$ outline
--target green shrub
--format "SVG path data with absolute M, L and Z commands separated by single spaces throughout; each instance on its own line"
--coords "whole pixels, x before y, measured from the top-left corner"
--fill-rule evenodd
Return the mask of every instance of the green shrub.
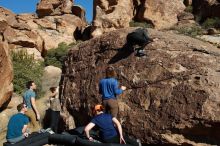
M 186 7 L 184 11 L 191 13 L 193 12 L 193 7 L 190 5 Z
M 145 22 L 137 22 L 133 20 L 129 23 L 130 28 L 131 27 L 138 27 L 149 28 L 153 28 L 153 25 L 149 23 Z
M 11 55 L 13 64 L 14 76 L 13 82 L 14 86 L 14 92 L 15 92 L 20 95 L 22 95 L 26 89 L 26 82 L 32 80 L 36 83 L 37 87 L 37 97 L 39 97 L 43 94 L 41 88 L 41 78 L 43 74 L 43 71 L 44 67 L 43 62 L 37 61 L 34 60 L 34 56 L 32 55 L 28 55 L 27 51 L 22 50 L 20 51 L 14 52 L 13 51 Z
M 50 65 L 61 68 L 62 66 L 63 61 L 65 60 L 66 54 L 67 54 L 70 47 L 70 46 L 65 43 L 60 43 L 57 48 L 52 49 L 48 50 L 48 51 L 45 57 L 45 66 L 49 66 Z
M 73 46 L 78 44 L 82 42 L 81 41 L 77 41 L 77 42 L 70 43 L 68 46 L 67 44 L 63 42 L 59 44 L 57 48 L 54 48 L 47 51 L 45 58 L 45 66 L 49 66 L 50 65 L 60 68 L 62 68 L 62 65 L 70 48 L 73 47 Z
M 196 35 L 201 35 L 203 31 L 201 27 L 197 26 L 194 26 L 190 27 L 177 27 L 173 29 L 177 30 L 179 33 L 193 37 L 198 36 Z
M 214 17 L 216 18 L 207 18 L 204 22 L 203 24 L 202 22 L 202 27 L 206 29 L 211 28 L 220 28 L 220 18 Z

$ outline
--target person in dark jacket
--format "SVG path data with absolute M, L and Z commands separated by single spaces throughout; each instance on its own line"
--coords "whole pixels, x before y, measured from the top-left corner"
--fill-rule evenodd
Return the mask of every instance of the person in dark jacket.
M 101 105 L 99 104 L 94 107 L 93 114 L 95 115 L 92 119 L 90 123 L 86 126 L 84 130 L 86 134 L 86 137 L 91 141 L 96 141 L 90 135 L 90 133 L 89 133 L 92 128 L 96 126 L 98 127 L 99 131 L 100 140 L 105 143 L 115 143 L 126 144 L 126 143 L 137 146 L 141 145 L 140 141 L 131 139 L 128 137 L 126 135 L 124 139 L 121 123 L 117 120 L 118 119 L 107 113 L 104 113 L 104 107 Z
M 60 116 L 61 107 L 59 97 L 58 98 L 59 94 L 59 87 L 51 87 L 50 89 L 51 93 L 49 98 L 50 102 L 51 116 L 50 123 L 50 127 L 56 134 L 58 131 L 58 127 Z
M 107 67 L 106 70 L 106 77 L 99 82 L 99 92 L 102 96 L 102 100 L 103 104 L 106 108 L 106 112 L 110 112 L 111 113 L 113 117 L 117 117 L 118 111 L 118 104 L 117 100 L 116 95 L 122 94 L 125 89 L 126 91 L 126 87 L 125 86 L 121 86 L 119 89 L 118 81 L 115 79 L 116 73 L 113 67 Z
M 143 51 L 145 46 L 153 41 L 153 39 L 148 36 L 148 33 L 146 29 L 141 28 L 137 28 L 137 29 L 127 35 L 127 44 L 132 47 L 134 47 L 136 44 L 139 48 L 138 47 L 137 51 L 136 55 L 140 57 L 145 55 L 144 51 Z

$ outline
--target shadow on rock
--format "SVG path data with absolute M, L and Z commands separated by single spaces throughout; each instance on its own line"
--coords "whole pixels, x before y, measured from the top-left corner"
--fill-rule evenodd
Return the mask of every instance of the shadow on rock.
M 111 58 L 109 62 L 107 63 L 109 64 L 113 64 L 121 60 L 126 58 L 131 55 L 134 51 L 133 47 L 130 45 L 126 44 L 121 48 L 120 48 L 117 54 Z

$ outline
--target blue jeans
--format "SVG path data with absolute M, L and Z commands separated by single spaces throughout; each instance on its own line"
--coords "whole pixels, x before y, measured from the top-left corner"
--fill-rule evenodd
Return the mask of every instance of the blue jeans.
M 26 138 L 24 137 L 26 136 L 22 135 L 20 136 L 15 138 L 7 139 L 8 142 L 13 144 L 18 142 Z

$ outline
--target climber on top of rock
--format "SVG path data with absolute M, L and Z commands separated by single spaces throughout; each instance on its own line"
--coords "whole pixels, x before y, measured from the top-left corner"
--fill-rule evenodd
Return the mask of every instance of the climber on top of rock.
M 131 47 L 132 47 L 132 50 L 137 44 L 139 48 L 136 49 L 137 53 L 136 51 L 136 55 L 140 57 L 145 55 L 144 51 L 143 50 L 145 46 L 153 41 L 153 39 L 148 36 L 148 34 L 147 30 L 142 28 L 139 28 L 135 30 L 127 35 L 127 45 Z

